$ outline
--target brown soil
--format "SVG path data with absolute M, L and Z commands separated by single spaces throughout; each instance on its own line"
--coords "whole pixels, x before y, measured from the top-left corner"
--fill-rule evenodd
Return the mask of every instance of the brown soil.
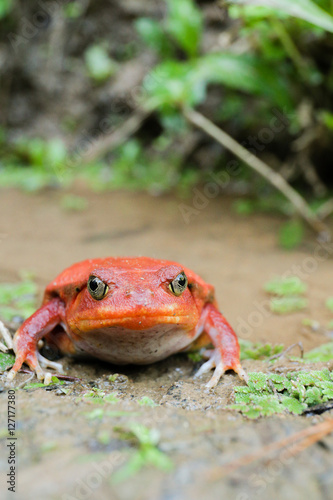
M 252 463 L 213 481 L 209 473 L 217 466 L 221 466 L 321 420 L 324 416 L 301 417 L 281 416 L 252 422 L 224 408 L 231 400 L 232 387 L 240 382 L 233 373 L 227 373 L 214 391 L 206 392 L 202 380 L 192 379 L 198 366 L 183 355 L 178 355 L 148 367 L 115 367 L 96 361 L 79 362 L 67 359 L 63 361 L 68 375 L 79 377 L 81 382 L 67 384 L 70 392 L 65 396 L 57 389 L 41 388 L 17 391 L 18 467 L 16 499 L 145 499 L 230 498 L 240 500 L 264 498 L 304 499 L 311 498 L 332 499 L 332 462 L 333 436 L 329 437 L 293 458 L 284 461 L 281 453 L 269 460 Z M 42 295 L 43 288 L 56 274 L 75 261 L 98 256 L 144 255 L 178 261 L 191 268 L 215 286 L 220 307 L 241 338 L 289 345 L 301 341 L 306 351 L 329 340 L 323 333 L 306 331 L 301 320 L 308 317 L 326 324 L 331 318 L 323 302 L 332 292 L 332 258 L 318 258 L 318 245 L 309 237 L 300 249 L 289 253 L 278 248 L 276 235 L 281 223 L 278 217 L 259 215 L 243 218 L 232 213 L 230 200 L 214 200 L 187 224 L 182 219 L 177 200 L 170 197 L 152 198 L 145 194 L 116 192 L 93 194 L 78 186 L 76 194 L 87 197 L 88 209 L 80 213 L 66 212 L 61 207 L 62 191 L 49 190 L 33 196 L 15 191 L 2 191 L 0 197 L 1 281 L 16 281 L 21 269 L 35 271 Z M 129 445 L 119 438 L 114 426 L 128 427 L 131 422 L 138 422 L 160 431 L 160 447 L 173 461 L 174 469 L 167 473 L 148 466 L 126 481 L 116 485 L 110 484 L 109 475 L 127 460 Z M 268 313 L 263 285 L 271 277 L 289 272 L 298 274 L 308 285 L 309 308 L 305 311 L 281 317 Z M 118 394 L 121 402 L 104 406 L 105 414 L 101 419 L 88 420 L 86 414 L 99 406 L 78 400 L 78 396 L 92 385 Z M 9 471 L 5 451 L 1 454 L 2 498 L 14 498 L 7 490 L 5 474 Z M 2 429 L 6 429 L 7 394 L 3 377 L 1 399 Z M 267 370 L 267 362 L 244 361 L 245 370 Z M 154 408 L 140 406 L 137 401 L 144 395 L 148 396 L 161 406 Z M 282 357 L 273 369 L 293 369 L 298 365 Z M 109 410 L 130 412 L 121 416 L 107 416 Z M 115 372 L 124 375 L 111 383 L 107 377 Z M 106 431 L 110 434 L 109 443 L 100 438 Z M 28 375 L 19 373 L 17 382 L 22 382 Z

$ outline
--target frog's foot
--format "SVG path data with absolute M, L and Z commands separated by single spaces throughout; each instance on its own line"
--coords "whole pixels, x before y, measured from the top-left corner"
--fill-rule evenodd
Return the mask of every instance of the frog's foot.
M 205 386 L 208 388 L 214 388 L 218 383 L 220 379 L 226 371 L 231 369 L 237 373 L 241 379 L 247 383 L 248 379 L 247 375 L 240 363 L 236 359 L 234 362 L 226 364 L 223 362 L 220 350 L 216 349 L 206 350 L 203 354 L 204 357 L 209 357 L 208 361 L 203 364 L 195 375 L 195 377 L 200 377 L 204 374 L 215 368 L 213 376 Z
M 18 372 L 21 368 L 24 361 L 34 373 L 35 372 L 39 380 L 44 380 L 45 374 L 38 361 L 38 350 L 33 351 L 28 349 L 19 350 L 16 355 L 16 359 L 12 369 L 8 372 L 7 377 L 7 381 L 12 381 Z
M 16 359 L 14 365 L 7 375 L 7 380 L 12 381 L 22 366 L 23 362 L 27 363 L 31 370 L 36 373 L 38 380 L 45 380 L 46 386 L 49 382 L 51 375 L 50 373 L 44 371 L 45 368 L 50 368 L 61 374 L 65 373 L 64 372 L 63 367 L 61 363 L 57 363 L 47 359 L 39 353 L 36 348 L 35 352 L 31 352 L 21 351 L 17 354 Z
M 1 342 L 0 343 L 0 349 L 2 352 L 6 352 L 10 349 L 13 349 L 13 340 L 8 329 L 7 329 L 2 321 L 0 321 L 0 338 L 1 336 L 5 343 Z

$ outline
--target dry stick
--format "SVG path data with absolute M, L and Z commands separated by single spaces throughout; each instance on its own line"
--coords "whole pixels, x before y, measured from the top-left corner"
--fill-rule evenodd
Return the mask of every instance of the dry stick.
M 184 108 L 183 113 L 188 121 L 208 134 L 243 161 L 250 167 L 267 180 L 276 188 L 283 193 L 286 198 L 291 202 L 297 211 L 318 234 L 324 241 L 330 241 L 331 236 L 328 228 L 312 211 L 302 196 L 289 185 L 281 175 L 274 171 L 265 163 L 247 150 L 229 135 L 200 113 L 190 108 Z
M 298 342 L 291 345 L 283 351 L 279 353 L 268 358 L 269 361 L 280 358 L 284 356 L 296 346 L 300 348 L 301 358 L 303 358 L 304 353 L 304 349 L 302 343 L 303 342 Z
M 124 123 L 115 130 L 108 134 L 99 138 L 95 141 L 87 152 L 80 160 L 81 163 L 85 163 L 92 162 L 119 146 L 138 130 L 145 118 L 151 113 L 151 109 L 140 109 L 129 118 Z
M 317 212 L 317 215 L 323 220 L 332 214 L 333 214 L 333 198 L 331 198 L 321 205 Z
M 209 472 L 208 477 L 211 481 L 215 481 L 232 473 L 241 467 L 248 465 L 267 456 L 274 452 L 280 451 L 289 446 L 283 453 L 283 459 L 284 459 L 294 456 L 303 451 L 308 447 L 314 444 L 327 435 L 333 432 L 333 418 L 320 423 L 296 433 L 279 441 L 270 444 L 263 447 L 256 452 L 246 455 L 235 461 L 215 468 Z

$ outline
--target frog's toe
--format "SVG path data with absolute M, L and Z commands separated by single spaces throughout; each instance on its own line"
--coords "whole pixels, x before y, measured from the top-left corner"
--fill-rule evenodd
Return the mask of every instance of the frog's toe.
M 37 352 L 31 352 L 27 349 L 28 350 L 22 350 L 17 352 L 15 362 L 11 370 L 7 374 L 7 380 L 12 381 L 15 377 L 17 373 L 21 368 L 25 362 L 33 372 L 35 372 L 39 380 L 43 380 L 45 375 L 45 374 L 38 362 L 37 356 Z
M 210 371 L 215 367 L 215 370 L 213 375 L 209 382 L 206 385 L 206 387 L 211 388 L 215 387 L 225 371 L 225 368 L 222 361 L 219 351 L 215 350 L 205 351 L 205 354 L 210 356 L 207 362 L 203 364 L 195 375 L 195 377 L 200 377 L 204 374 Z
M 40 364 L 43 368 L 49 368 L 61 374 L 64 374 L 63 364 L 59 363 L 49 360 L 43 356 L 38 352 L 37 355 L 38 360 Z
M 203 354 L 209 357 L 208 361 L 203 364 L 195 375 L 195 377 L 200 377 L 204 374 L 215 368 L 213 375 L 209 381 L 205 386 L 208 388 L 215 388 L 221 378 L 225 372 L 230 369 L 234 370 L 243 381 L 248 382 L 248 377 L 241 365 L 237 360 L 230 362 L 227 364 L 224 363 L 220 352 L 217 348 L 214 350 L 208 350 Z

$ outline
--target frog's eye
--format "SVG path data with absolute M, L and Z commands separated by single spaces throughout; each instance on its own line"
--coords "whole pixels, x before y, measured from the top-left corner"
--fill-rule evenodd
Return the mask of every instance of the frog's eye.
M 90 294 L 95 300 L 100 300 L 104 298 L 107 293 L 109 288 L 107 284 L 97 277 L 92 275 L 91 277 L 90 275 L 88 282 L 87 287 Z
M 184 272 L 183 272 L 176 276 L 176 278 L 169 284 L 169 288 L 174 295 L 179 296 L 181 295 L 186 288 L 188 284 L 188 281 L 186 276 Z

